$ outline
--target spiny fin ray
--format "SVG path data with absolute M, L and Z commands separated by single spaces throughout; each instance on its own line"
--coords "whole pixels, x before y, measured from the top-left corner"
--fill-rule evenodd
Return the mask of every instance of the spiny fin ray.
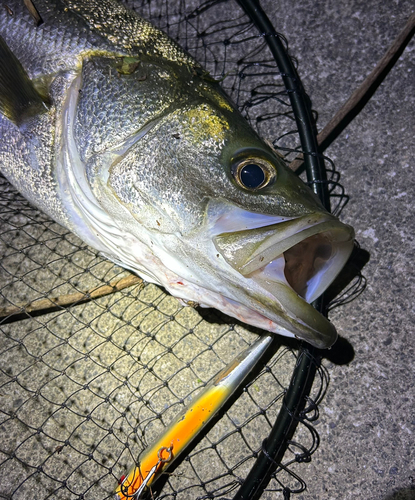
M 49 103 L 47 97 L 42 96 L 35 87 L 24 69 L 18 60 L 9 48 L 4 40 L 0 35 L 0 113 L 19 126 L 26 119 L 46 111 Z

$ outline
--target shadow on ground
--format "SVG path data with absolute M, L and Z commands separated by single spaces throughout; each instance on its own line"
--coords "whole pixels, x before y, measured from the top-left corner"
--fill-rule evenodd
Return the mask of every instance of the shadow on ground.
M 382 500 L 415 500 L 415 486 L 413 487 L 399 489 L 392 494 L 387 496 Z

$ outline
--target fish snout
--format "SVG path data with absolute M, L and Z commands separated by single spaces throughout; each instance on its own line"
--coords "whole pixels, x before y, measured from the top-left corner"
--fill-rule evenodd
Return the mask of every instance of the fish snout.
M 317 311 L 310 304 L 325 291 L 341 270 L 352 252 L 354 241 L 354 230 L 328 213 L 315 213 L 310 215 L 300 217 L 253 229 L 217 234 L 213 239 L 215 247 L 229 265 L 240 273 L 243 278 L 253 281 L 255 290 L 254 294 L 257 302 L 267 303 L 271 320 L 274 314 L 272 300 L 276 301 L 275 309 L 283 310 L 287 319 L 292 325 L 292 332 L 296 337 L 302 338 L 319 347 L 327 347 L 333 343 L 336 337 L 336 333 L 330 322 Z

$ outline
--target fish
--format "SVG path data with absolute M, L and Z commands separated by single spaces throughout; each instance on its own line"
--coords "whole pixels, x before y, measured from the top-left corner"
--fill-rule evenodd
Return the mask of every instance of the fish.
M 7 7 L 0 10 L 0 171 L 30 202 L 112 261 L 165 289 L 184 303 L 214 308 L 242 322 L 276 334 L 301 339 L 319 348 L 329 348 L 338 338 L 334 325 L 311 305 L 335 279 L 349 257 L 354 243 L 354 230 L 329 213 L 309 187 L 290 170 L 275 149 L 254 131 L 222 88 L 197 61 L 167 35 L 116 0 L 7 0 Z

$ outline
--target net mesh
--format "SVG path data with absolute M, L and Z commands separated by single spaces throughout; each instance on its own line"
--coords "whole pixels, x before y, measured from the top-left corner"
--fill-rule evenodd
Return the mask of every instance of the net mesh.
M 258 331 L 238 323 L 216 311 L 202 311 L 184 306 L 157 286 L 146 283 L 110 262 L 31 206 L 4 179 L 0 177 L 0 357 L 0 499 L 111 499 L 115 485 L 136 461 L 140 454 L 210 379 L 240 352 L 257 338 Z M 138 13 L 166 31 L 202 63 L 214 78 L 223 78 L 222 85 L 252 125 L 291 161 L 299 150 L 294 118 L 280 75 L 263 40 L 235 2 L 206 2 L 198 5 L 187 2 L 151 1 L 126 3 Z M 166 484 L 158 497 L 183 499 L 230 498 L 252 466 L 277 416 L 297 358 L 296 343 L 283 342 L 274 356 L 175 471 L 165 478 Z M 318 403 L 327 386 L 327 373 L 319 367 L 310 398 L 293 439 L 263 498 L 274 498 L 277 490 L 287 498 L 288 492 L 301 492 L 306 485 L 300 476 L 301 462 L 309 460 L 318 443 L 318 436 L 311 423 L 318 415 Z M 346 200 L 333 165 L 328 179 L 338 213 Z

